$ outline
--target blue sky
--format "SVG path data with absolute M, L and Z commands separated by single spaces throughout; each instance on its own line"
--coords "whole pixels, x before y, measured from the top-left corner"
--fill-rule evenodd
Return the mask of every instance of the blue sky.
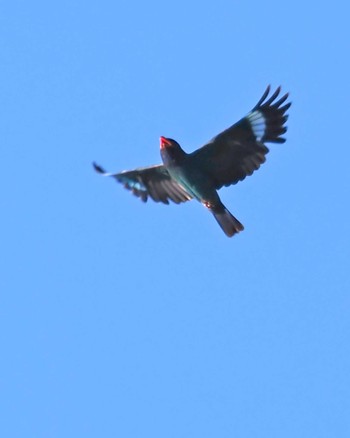
M 1 335 L 0 387 L 1 437 L 22 437 L 198 437 L 203 438 L 348 437 L 350 433 L 350 288 L 349 173 L 350 146 L 347 136 L 350 90 L 348 6 L 343 2 L 198 2 L 71 1 L 3 1 L 0 6 L 0 87 L 2 216 L 0 331 Z M 256 103 L 268 84 L 290 92 L 292 102 L 286 144 L 273 145 L 266 164 L 250 178 L 219 193 L 224 203 L 246 227 L 242 234 L 229 240 L 202 206 L 194 202 L 181 205 L 144 204 L 113 181 L 97 176 L 90 165 L 95 160 L 113 172 L 160 162 L 159 135 L 175 138 L 190 152 L 246 114 Z

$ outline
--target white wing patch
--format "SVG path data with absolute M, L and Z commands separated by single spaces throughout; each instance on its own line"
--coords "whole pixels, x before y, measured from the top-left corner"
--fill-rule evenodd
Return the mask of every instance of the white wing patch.
M 145 186 L 139 181 L 120 175 L 118 175 L 118 180 L 121 182 L 130 189 L 134 189 L 140 191 L 147 192 L 147 190 Z
M 261 140 L 265 133 L 266 125 L 265 118 L 261 111 L 257 110 L 252 112 L 247 115 L 247 118 L 250 124 L 254 134 L 256 137 L 257 141 L 261 141 Z

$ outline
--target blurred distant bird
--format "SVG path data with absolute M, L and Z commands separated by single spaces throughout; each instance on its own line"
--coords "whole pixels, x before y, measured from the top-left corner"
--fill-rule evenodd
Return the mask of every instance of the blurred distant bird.
M 113 177 L 146 203 L 149 195 L 156 202 L 169 203 L 169 199 L 178 204 L 195 198 L 212 213 L 226 235 L 230 237 L 244 229 L 243 225 L 230 213 L 220 200 L 217 190 L 224 186 L 235 184 L 254 172 L 266 160 L 265 155 L 270 151 L 263 143 L 285 143 L 285 138 L 281 137 L 288 129 L 284 126 L 288 117 L 286 113 L 292 103 L 284 104 L 288 97 L 288 93 L 276 100 L 281 90 L 280 86 L 268 99 L 270 91 L 269 85 L 258 103 L 245 117 L 215 137 L 202 147 L 191 153 L 186 153 L 174 139 L 160 137 L 160 151 L 163 164 L 139 168 L 114 174 L 106 173 L 103 168 L 93 163 L 95 170 L 104 175 Z

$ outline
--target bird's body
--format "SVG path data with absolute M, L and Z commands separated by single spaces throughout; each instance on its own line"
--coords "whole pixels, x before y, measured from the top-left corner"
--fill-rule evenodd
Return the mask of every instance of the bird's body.
M 194 166 L 192 155 L 186 153 L 181 149 L 180 145 L 173 140 L 161 137 L 161 155 L 164 165 L 172 178 L 176 181 L 194 198 L 201 200 L 203 194 L 208 191 L 213 191 L 208 181 L 200 170 Z M 174 149 L 176 149 L 176 154 L 172 154 Z
M 219 224 L 227 235 L 231 236 L 237 232 L 243 230 L 243 226 L 225 207 L 222 203 L 219 196 L 210 179 L 207 175 L 205 167 L 197 166 L 195 154 L 188 154 L 184 152 L 178 143 L 174 140 L 161 137 L 160 142 L 161 156 L 164 164 L 173 180 L 174 180 L 186 190 L 186 192 L 203 204 L 208 210 L 212 212 Z
M 144 201 L 150 196 L 154 201 L 168 204 L 170 199 L 176 203 L 184 202 L 193 198 L 202 203 L 214 216 L 226 235 L 230 237 L 243 230 L 243 226 L 226 208 L 222 203 L 217 192 L 221 187 L 235 184 L 258 169 L 265 160 L 265 156 L 268 152 L 265 142 L 283 143 L 285 139 L 280 137 L 287 129 L 284 125 L 287 119 L 285 113 L 292 103 L 282 105 L 288 97 L 287 93 L 276 102 L 275 101 L 280 92 L 279 87 L 266 102 L 270 90 L 269 86 L 258 103 L 248 115 L 214 138 L 201 148 L 187 154 L 176 141 L 165 137 L 160 137 L 160 149 L 163 165 L 152 166 L 114 174 L 107 174 L 101 167 L 94 164 L 95 169 L 102 174 L 114 177 Z

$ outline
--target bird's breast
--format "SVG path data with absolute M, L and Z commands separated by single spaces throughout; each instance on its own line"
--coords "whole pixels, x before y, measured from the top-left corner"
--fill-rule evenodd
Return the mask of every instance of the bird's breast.
M 168 170 L 173 179 L 174 179 L 191 195 L 199 200 L 201 200 L 211 196 L 214 192 L 216 193 L 215 189 L 211 186 L 209 181 L 205 174 L 202 173 L 194 164 L 190 163 L 185 163 L 185 165 L 179 166 L 169 166 Z

